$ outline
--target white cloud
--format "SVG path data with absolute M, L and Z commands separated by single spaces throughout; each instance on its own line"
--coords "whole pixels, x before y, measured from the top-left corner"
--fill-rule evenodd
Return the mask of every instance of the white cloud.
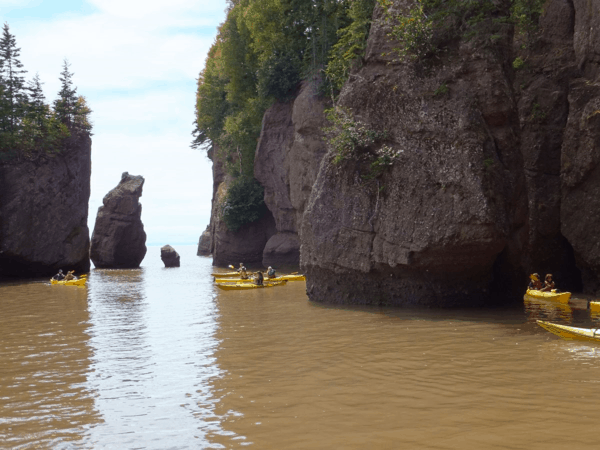
M 222 13 L 225 7 L 224 2 L 211 2 L 192 0 L 172 0 L 168 1 L 160 0 L 91 0 L 90 3 L 103 12 L 115 17 L 134 19 L 153 17 L 159 16 L 166 17 L 172 17 L 181 16 L 185 14 L 206 15 Z

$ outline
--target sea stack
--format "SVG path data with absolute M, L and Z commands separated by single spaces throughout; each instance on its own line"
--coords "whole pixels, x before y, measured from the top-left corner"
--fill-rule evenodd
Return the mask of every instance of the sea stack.
M 180 267 L 180 255 L 176 252 L 174 248 L 169 245 L 164 245 L 166 246 L 161 247 L 161 259 L 167 268 L 172 267 Z
M 118 185 L 103 198 L 103 206 L 99 207 L 91 242 L 90 257 L 96 268 L 138 268 L 145 255 L 147 250 L 145 245 L 146 237 L 141 219 L 142 206 L 139 202 L 145 179 L 141 176 L 134 176 L 125 171 Z
M 89 255 L 90 240 L 87 226 L 91 168 L 91 140 L 88 133 L 74 133 L 62 151 L 53 155 L 43 154 L 36 157 L 1 161 L 0 166 L 0 279 L 52 276 L 58 269 L 75 270 L 76 274 L 86 273 L 90 268 Z

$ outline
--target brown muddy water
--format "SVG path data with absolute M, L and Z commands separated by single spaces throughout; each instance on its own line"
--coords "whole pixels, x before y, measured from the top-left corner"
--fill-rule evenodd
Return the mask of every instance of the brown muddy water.
M 586 310 L 586 300 L 574 300 L 570 307 L 544 302 L 528 303 L 514 309 L 480 311 L 399 310 L 375 308 L 329 307 L 307 301 L 304 282 L 289 283 L 284 287 L 246 292 L 217 290 L 212 284 L 210 259 L 195 256 L 195 247 L 178 247 L 183 267 L 176 269 L 162 269 L 158 247 L 151 247 L 140 270 L 93 270 L 86 288 L 51 286 L 42 281 L 0 285 L 0 448 L 13 449 L 421 449 L 597 449 L 600 444 L 600 345 L 561 340 L 536 326 L 535 318 L 546 318 L 588 327 L 600 322 Z

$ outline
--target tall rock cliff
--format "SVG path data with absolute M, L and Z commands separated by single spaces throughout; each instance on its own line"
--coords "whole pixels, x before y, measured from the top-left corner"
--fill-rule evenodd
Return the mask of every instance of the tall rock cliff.
M 501 21 L 494 35 L 482 40 L 455 36 L 436 57 L 424 61 L 396 60 L 383 10 L 376 5 L 365 58 L 351 73 L 336 103 L 360 122 L 384 136 L 376 146 L 388 148 L 398 156 L 392 165 L 374 175 L 372 161 L 379 148 L 370 148 L 371 155 L 338 161 L 334 151 L 325 151 L 322 129 L 328 125 L 323 115 L 324 103 L 306 83 L 294 102 L 274 104 L 265 115 L 255 161 L 255 176 L 265 188 L 265 202 L 272 213 L 277 231 L 263 249 L 263 263 L 270 265 L 300 257 L 301 267 L 306 273 L 309 298 L 323 302 L 440 306 L 487 304 L 496 292 L 503 301 L 520 298 L 529 272 L 553 273 L 562 289 L 600 291 L 600 220 L 598 216 L 600 184 L 600 41 L 600 0 L 547 0 L 536 31 L 527 35 L 516 33 L 510 21 Z M 494 2 L 497 16 L 507 17 L 512 2 L 501 0 Z M 410 0 L 393 0 L 392 10 L 407 11 L 415 4 Z
M 318 79 L 306 82 L 293 102 L 274 104 L 264 115 L 261 135 L 256 151 L 254 171 L 255 178 L 263 185 L 265 192 L 265 203 L 274 216 L 277 233 L 268 240 L 262 255 L 263 266 L 299 266 L 300 250 L 299 230 L 312 188 L 322 159 L 326 151 L 322 128 L 324 123 L 324 103 L 317 93 Z
M 73 138 L 64 153 L 40 158 L 34 161 L 7 163 L 0 165 L 0 278 L 49 276 L 55 274 L 59 269 L 74 270 L 78 273 L 86 272 L 90 269 L 89 254 L 88 204 L 90 192 L 91 158 L 91 139 L 85 134 Z
M 302 228 L 302 265 L 308 276 L 308 290 L 310 298 L 355 303 L 406 305 L 455 304 L 469 303 L 487 298 L 495 262 L 503 251 L 508 259 L 517 257 L 526 219 L 525 184 L 519 147 L 519 124 L 510 71 L 510 56 L 496 50 L 510 47 L 512 27 L 506 26 L 495 42 L 495 49 L 481 49 L 473 42 L 464 41 L 427 67 L 411 61 L 393 62 L 393 52 L 381 51 L 390 47 L 379 8 L 368 44 L 365 66 L 350 77 L 340 96 L 339 105 L 348 109 L 365 124 L 386 134 L 386 144 L 401 156 L 376 182 L 366 180 L 370 166 L 357 159 L 336 165 L 333 154 L 327 154 L 318 176 Z

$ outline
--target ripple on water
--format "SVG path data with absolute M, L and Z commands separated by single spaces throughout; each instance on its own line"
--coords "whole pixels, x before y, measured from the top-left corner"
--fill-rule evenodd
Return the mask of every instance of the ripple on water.
M 110 448 L 177 449 L 254 447 L 258 449 L 403 448 L 467 449 L 496 448 L 527 449 L 596 448 L 595 430 L 600 362 L 597 345 L 562 341 L 534 325 L 537 318 L 584 325 L 595 323 L 579 299 L 566 306 L 531 302 L 516 310 L 470 311 L 403 310 L 323 306 L 307 301 L 304 283 L 289 283 L 284 287 L 247 292 L 214 290 L 209 259 L 195 257 L 194 248 L 181 249 L 181 269 L 163 269 L 157 247 L 150 248 L 142 270 L 93 270 L 86 288 L 59 287 L 36 282 L 0 286 L 0 442 L 9 448 Z M 578 414 L 564 414 L 575 407 Z

